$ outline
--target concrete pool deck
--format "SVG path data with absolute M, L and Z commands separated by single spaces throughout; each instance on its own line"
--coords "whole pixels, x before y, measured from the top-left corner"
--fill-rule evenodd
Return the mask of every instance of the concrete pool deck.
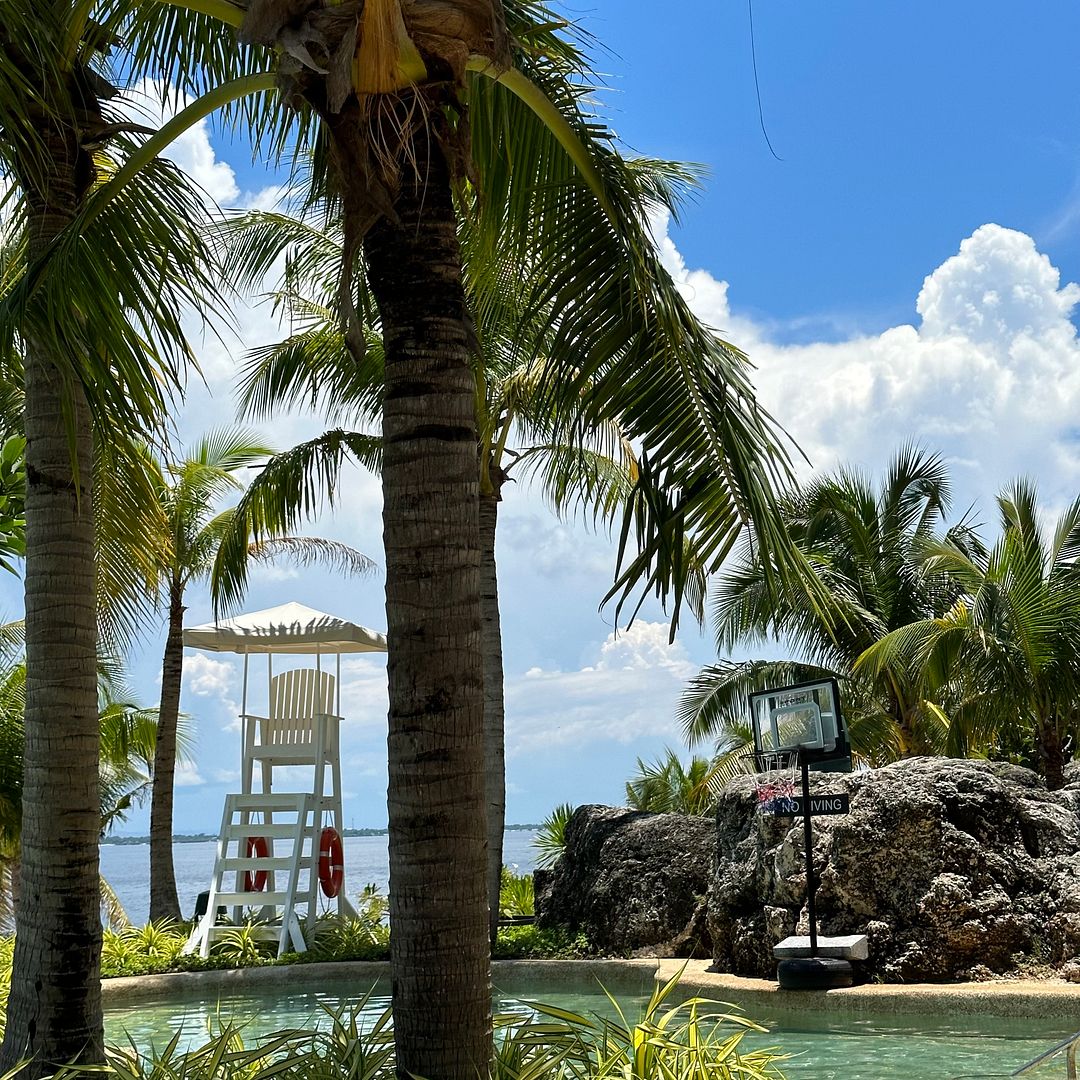
M 944 984 L 869 984 L 819 991 L 782 991 L 774 982 L 708 971 L 709 961 L 660 960 L 657 964 L 657 979 L 671 978 L 686 964 L 680 983 L 680 991 L 736 1003 L 752 1016 L 756 1013 L 814 1011 L 849 1018 L 906 1015 L 934 1016 L 957 1015 L 1026 1019 L 1067 1020 L 1080 1029 L 1080 985 L 1058 980 L 1009 980 Z
M 571 980 L 578 985 L 596 980 L 615 993 L 647 991 L 653 981 L 669 979 L 681 970 L 680 996 L 704 996 L 737 1005 L 749 1015 L 811 1011 L 849 1018 L 907 1015 L 926 1016 L 959 1015 L 1018 1019 L 1069 1020 L 1075 1029 L 1080 1027 L 1080 985 L 1058 980 L 1011 980 L 950 984 L 871 984 L 821 991 L 782 991 L 773 982 L 708 971 L 709 961 L 659 960 L 571 960 L 493 961 L 493 984 L 511 994 L 524 983 L 532 995 L 562 988 Z M 149 1001 L 262 993 L 283 989 L 299 991 L 354 989 L 361 993 L 389 975 L 388 962 L 339 962 L 167 974 L 102 980 L 104 1007 L 125 1007 Z

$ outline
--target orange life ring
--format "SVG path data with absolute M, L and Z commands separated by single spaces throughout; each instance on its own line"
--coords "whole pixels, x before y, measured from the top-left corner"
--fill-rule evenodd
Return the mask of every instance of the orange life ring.
M 333 898 L 337 896 L 343 884 L 344 868 L 342 840 L 337 830 L 332 827 L 327 827 L 322 830 L 319 847 L 318 876 L 321 890 L 326 897 Z
M 265 869 L 255 870 L 249 870 L 245 872 L 244 881 L 244 892 L 260 892 L 265 889 L 268 879 L 268 873 Z M 248 836 L 245 842 L 245 857 L 269 858 L 269 848 L 266 838 L 262 836 Z

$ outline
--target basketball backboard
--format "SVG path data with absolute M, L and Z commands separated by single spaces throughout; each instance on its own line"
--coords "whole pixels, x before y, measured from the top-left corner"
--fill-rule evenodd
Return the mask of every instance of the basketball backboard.
M 749 700 L 756 756 L 781 751 L 798 750 L 801 758 L 811 763 L 850 761 L 850 749 L 846 728 L 841 714 L 839 688 L 833 678 L 761 691 L 750 695 Z

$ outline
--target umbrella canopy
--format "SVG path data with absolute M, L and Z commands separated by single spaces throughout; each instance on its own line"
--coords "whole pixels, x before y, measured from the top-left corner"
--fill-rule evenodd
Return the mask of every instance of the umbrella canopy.
M 257 654 L 327 655 L 387 651 L 387 643 L 385 635 L 339 617 L 321 612 L 296 602 L 290 602 L 279 606 L 185 629 L 182 637 L 186 646 L 206 651 Z

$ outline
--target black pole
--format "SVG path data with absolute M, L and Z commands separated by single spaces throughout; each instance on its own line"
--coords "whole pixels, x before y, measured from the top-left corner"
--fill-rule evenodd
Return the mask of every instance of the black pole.
M 809 775 L 808 763 L 804 755 L 800 754 L 801 764 L 802 799 L 805 861 L 807 888 L 807 906 L 811 957 L 817 956 L 817 940 L 815 898 L 816 883 L 814 877 Z

